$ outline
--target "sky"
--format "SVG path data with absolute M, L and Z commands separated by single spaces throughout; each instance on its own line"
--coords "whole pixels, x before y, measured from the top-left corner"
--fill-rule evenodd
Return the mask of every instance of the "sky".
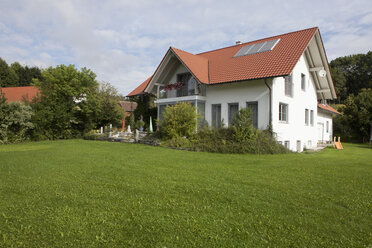
M 372 49 L 372 0 L 309 1 L 291 0 L 258 1 L 238 0 L 233 1 L 191 0 L 158 0 L 154 1 L 140 0 L 9 0 L 0 0 L 0 57 L 10 64 L 17 61 L 24 65 L 37 66 L 44 68 L 61 64 L 73 64 L 78 68 L 87 67 L 96 73 L 98 82 L 108 82 L 115 86 L 121 94 L 126 95 L 146 79 L 151 76 L 170 46 L 193 53 L 197 53 L 233 45 L 238 41 L 246 42 L 316 26 L 319 27 L 329 61 L 338 57 L 359 53 L 365 53 Z

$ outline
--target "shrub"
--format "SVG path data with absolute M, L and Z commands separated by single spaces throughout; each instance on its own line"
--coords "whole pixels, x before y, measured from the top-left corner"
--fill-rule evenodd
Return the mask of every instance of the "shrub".
M 176 139 L 183 136 L 190 137 L 195 131 L 197 123 L 197 120 L 199 116 L 196 111 L 196 107 L 188 103 L 183 102 L 175 105 L 166 107 L 164 112 L 163 117 L 159 122 L 161 133 L 162 131 L 163 138 L 173 140 L 171 139 Z
M 20 142 L 25 140 L 29 138 L 29 131 L 34 127 L 30 120 L 32 115 L 32 108 L 29 106 L 19 102 L 6 103 L 6 98 L 0 95 L 0 143 L 11 143 Z
M 247 108 L 242 108 L 244 109 L 240 109 L 238 113 L 236 113 L 233 119 L 233 124 L 232 122 L 234 132 L 233 133 L 234 137 L 237 142 L 241 142 L 248 141 L 254 139 L 254 128 L 252 123 L 251 114 L 251 110 Z

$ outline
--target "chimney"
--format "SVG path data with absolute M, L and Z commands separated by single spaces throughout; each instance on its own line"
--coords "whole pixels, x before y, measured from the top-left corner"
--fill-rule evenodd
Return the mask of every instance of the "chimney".
M 236 45 L 241 45 L 243 43 L 240 41 L 236 41 Z

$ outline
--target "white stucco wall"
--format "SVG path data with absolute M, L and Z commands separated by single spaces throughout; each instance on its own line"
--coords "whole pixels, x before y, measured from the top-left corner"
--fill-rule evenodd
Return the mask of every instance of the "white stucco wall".
M 309 68 L 305 59 L 302 55 L 292 72 L 293 82 L 293 96 L 291 97 L 285 95 L 285 82 L 284 77 L 278 77 L 273 79 L 272 87 L 273 91 L 272 105 L 273 121 L 272 119 L 273 130 L 276 134 L 277 140 L 282 142 L 289 141 L 291 150 L 297 151 L 297 141 L 301 141 L 301 147 L 300 151 L 302 151 L 304 147 L 309 148 L 317 145 L 317 99 L 315 86 L 310 76 Z M 288 120 L 286 123 L 279 121 L 279 103 L 288 104 Z M 310 115 L 310 110 L 314 110 L 314 121 L 312 126 L 310 123 L 310 116 L 309 119 L 309 125 L 305 125 L 305 109 L 309 109 L 309 117 Z M 305 90 L 301 90 L 301 73 L 306 74 L 306 85 Z
M 317 126 L 318 131 L 317 132 L 318 138 L 318 142 L 323 143 L 331 142 L 332 141 L 333 133 L 333 127 L 332 114 L 321 111 L 318 111 Z M 327 132 L 327 120 L 329 124 L 328 124 L 329 129 Z
M 225 126 L 228 126 L 228 103 L 239 103 L 239 109 L 246 107 L 246 102 L 254 101 L 258 101 L 258 128 L 263 129 L 267 129 L 269 122 L 269 91 L 263 80 L 256 80 L 252 81 L 246 81 L 233 83 L 229 83 L 217 85 L 208 85 L 206 89 L 206 96 L 207 100 L 206 103 L 205 118 L 211 126 L 212 112 L 212 104 L 221 104 L 221 118 L 223 119 Z

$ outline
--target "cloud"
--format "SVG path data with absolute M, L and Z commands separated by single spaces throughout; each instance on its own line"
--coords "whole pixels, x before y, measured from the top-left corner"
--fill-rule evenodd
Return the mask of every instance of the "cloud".
M 237 40 L 248 41 L 314 26 L 320 27 L 329 60 L 354 53 L 364 53 L 371 49 L 372 31 L 372 2 L 363 0 L 357 1 L 336 0 L 332 1 L 283 1 L 275 0 L 267 2 L 257 1 L 224 1 L 200 0 L 174 1 L 168 0 L 150 1 L 114 0 L 110 1 L 72 0 L 59 1 L 55 0 L 2 0 L 0 4 L 0 55 L 9 62 L 19 61 L 26 64 L 46 67 L 61 64 L 75 64 L 79 67 L 88 67 L 96 73 L 100 81 L 108 81 L 118 88 L 121 93 L 126 94 L 151 75 L 169 47 L 174 46 L 195 53 L 231 45 Z

